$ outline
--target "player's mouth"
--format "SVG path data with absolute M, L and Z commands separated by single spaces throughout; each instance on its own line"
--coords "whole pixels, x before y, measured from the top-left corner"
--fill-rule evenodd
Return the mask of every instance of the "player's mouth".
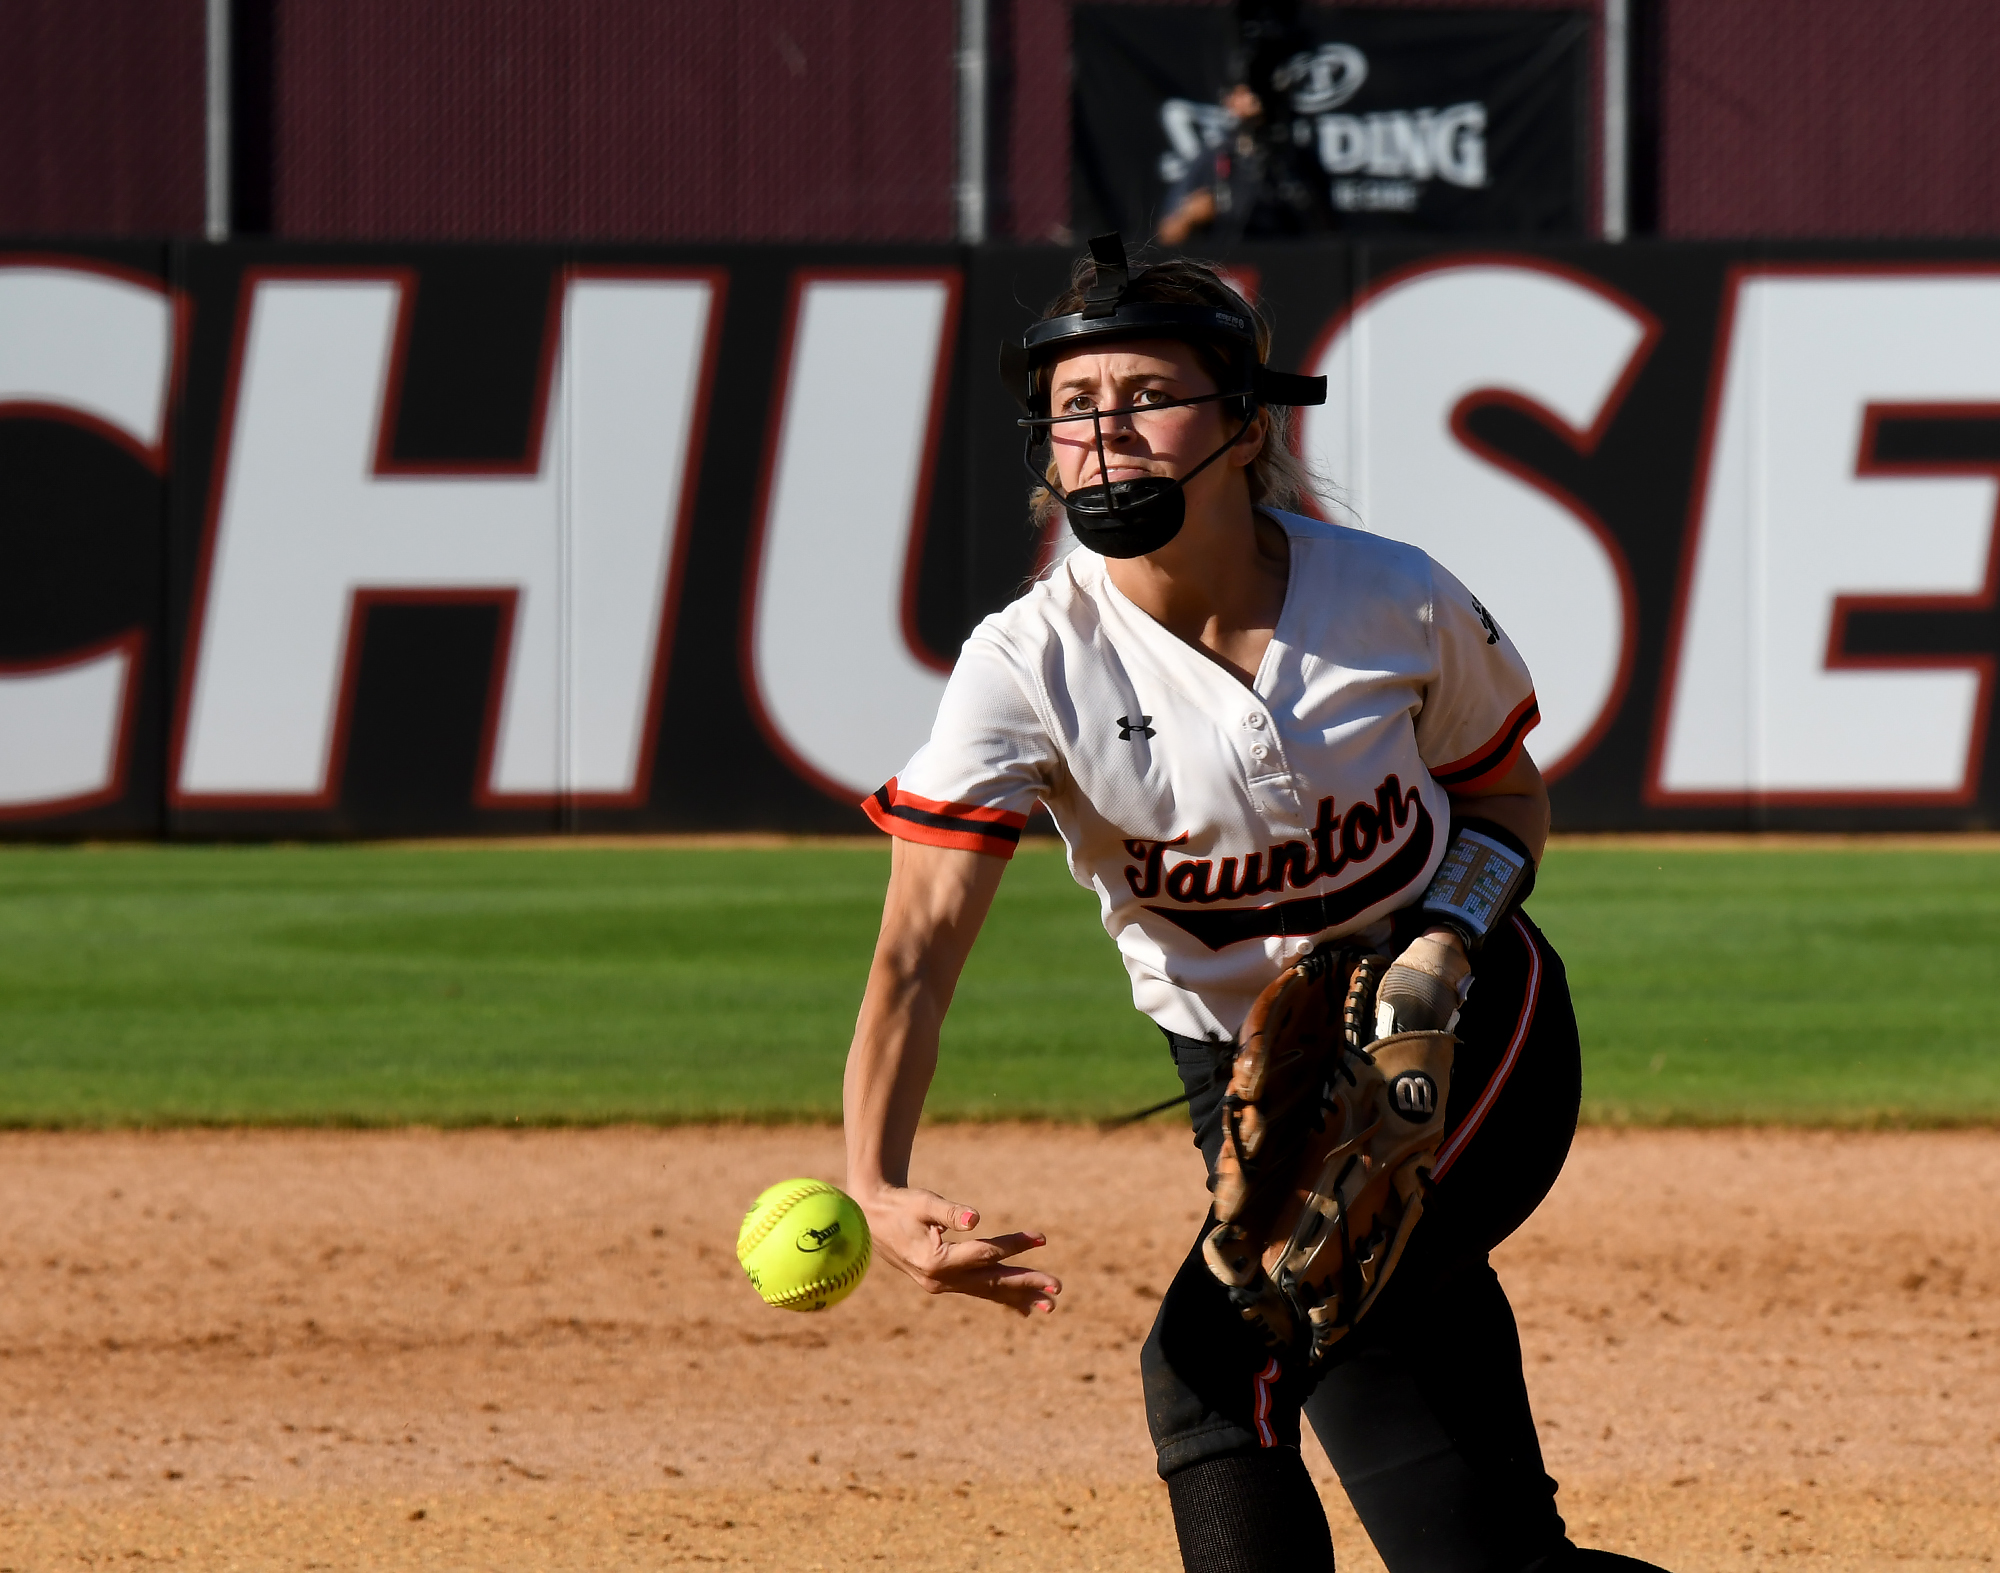
M 1123 480 L 1130 480 L 1160 473 L 1151 467 L 1135 463 L 1113 463 L 1107 472 L 1100 473 L 1094 465 L 1088 466 L 1080 480 L 1083 485 L 1099 484 L 1107 480 L 1113 483 Z

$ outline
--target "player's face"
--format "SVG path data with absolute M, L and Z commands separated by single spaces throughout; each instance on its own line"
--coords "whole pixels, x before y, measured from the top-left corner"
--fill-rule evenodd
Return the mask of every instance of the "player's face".
M 1102 410 L 1128 410 L 1134 413 L 1107 416 L 1100 422 L 1073 420 L 1049 428 L 1060 482 L 1064 491 L 1151 475 L 1185 476 L 1227 439 L 1231 432 L 1220 402 L 1147 411 L 1149 404 L 1213 394 L 1218 386 L 1193 349 L 1170 339 L 1115 344 L 1095 352 L 1082 352 L 1057 361 L 1051 369 L 1050 415 L 1080 416 Z M 1102 463 L 1098 443 L 1098 427 L 1102 433 Z

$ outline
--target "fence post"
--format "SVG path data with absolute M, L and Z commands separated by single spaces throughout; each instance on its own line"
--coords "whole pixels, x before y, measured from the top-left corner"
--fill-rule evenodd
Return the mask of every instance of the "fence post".
M 231 151 L 231 46 L 232 0 L 205 0 L 206 77 L 205 114 L 205 236 L 211 243 L 227 240 L 231 226 L 230 193 L 232 168 Z
M 1629 0 L 1602 0 L 1603 75 L 1601 152 L 1602 184 L 1601 233 L 1606 242 L 1623 242 L 1629 233 L 1629 89 L 1630 25 Z
M 958 118 L 957 182 L 956 187 L 957 239 L 964 244 L 978 244 L 986 240 L 987 222 L 986 156 L 988 76 L 988 0 L 959 0 L 956 62 Z

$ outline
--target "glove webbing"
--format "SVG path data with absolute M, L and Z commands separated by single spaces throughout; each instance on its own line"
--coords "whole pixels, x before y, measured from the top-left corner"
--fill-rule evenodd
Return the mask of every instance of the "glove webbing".
M 1371 954 L 1359 958 L 1352 973 L 1343 1009 L 1343 1019 L 1346 1049 L 1351 1053 L 1373 1061 L 1365 1046 L 1374 1039 L 1375 997 L 1380 978 L 1388 965 L 1386 958 Z
M 1241 1134 L 1241 1113 L 1252 1104 L 1238 1093 L 1226 1092 L 1221 1105 L 1225 1131 L 1233 1154 L 1241 1170 L 1247 1175 L 1255 1173 L 1256 1167 L 1244 1149 Z M 1309 983 L 1316 983 L 1323 979 L 1343 953 L 1337 946 L 1305 952 L 1293 965 Z M 1336 1052 L 1334 1068 L 1335 1075 L 1346 1069 Z M 1327 1103 L 1322 1092 L 1319 1116 L 1323 1118 Z M 1352 994 L 1350 990 L 1348 1009 L 1352 1010 Z M 1349 1079 L 1353 1080 L 1352 1071 L 1347 1071 Z M 1352 1026 L 1348 1030 L 1351 1040 Z

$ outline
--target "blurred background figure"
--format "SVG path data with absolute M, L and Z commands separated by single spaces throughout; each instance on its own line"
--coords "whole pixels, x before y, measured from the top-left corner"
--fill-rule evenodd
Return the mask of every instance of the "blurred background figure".
M 1236 9 L 1235 78 L 1208 114 L 1181 99 L 1162 105 L 1161 120 L 1176 150 L 1162 159 L 1163 176 L 1172 161 L 1184 171 L 1168 187 L 1157 232 L 1162 244 L 1179 247 L 1198 234 L 1209 244 L 1328 233 L 1334 224 L 1325 181 L 1316 174 L 1312 124 L 1297 112 L 1303 104 L 1329 109 L 1353 95 L 1366 77 L 1367 63 L 1358 51 L 1338 45 L 1316 51 L 1314 35 L 1301 24 L 1299 0 L 1241 0 Z M 1190 158 L 1182 151 L 1192 143 L 1197 149 Z
M 1248 229 L 1246 220 L 1262 190 L 1267 160 L 1257 138 L 1263 117 L 1262 102 L 1247 84 L 1237 83 L 1222 97 L 1219 116 L 1201 117 L 1176 112 L 1171 117 L 1202 136 L 1192 160 L 1180 160 L 1184 172 L 1169 187 L 1157 238 L 1165 245 L 1179 247 L 1197 233 L 1215 239 L 1234 238 Z M 1187 101 L 1173 100 L 1167 110 L 1180 112 Z

